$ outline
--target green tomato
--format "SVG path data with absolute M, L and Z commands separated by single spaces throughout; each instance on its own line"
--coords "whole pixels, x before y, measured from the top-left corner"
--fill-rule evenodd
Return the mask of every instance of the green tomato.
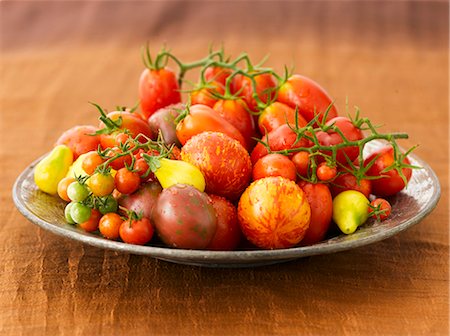
M 70 212 L 72 207 L 75 203 L 71 202 L 66 205 L 64 212 L 66 221 L 70 224 L 76 224 L 72 217 Z
M 98 209 L 102 215 L 103 214 L 114 212 L 117 212 L 118 208 L 118 203 L 116 199 L 111 195 L 108 196 L 101 199 L 103 203 L 98 207 Z
M 366 222 L 368 217 L 369 201 L 363 193 L 353 190 L 349 190 L 342 192 L 335 197 L 333 201 L 333 220 L 344 234 L 350 234 L 356 231 L 359 226 Z
M 70 210 L 70 215 L 75 223 L 79 224 L 84 222 L 88 220 L 90 218 L 91 214 L 91 208 L 81 203 L 77 202 L 78 203 L 73 203 Z
M 67 194 L 70 200 L 74 202 L 80 202 L 84 200 L 88 197 L 89 193 L 89 192 L 88 188 L 84 185 L 83 185 L 76 181 L 74 181 L 68 186 L 67 190 Z

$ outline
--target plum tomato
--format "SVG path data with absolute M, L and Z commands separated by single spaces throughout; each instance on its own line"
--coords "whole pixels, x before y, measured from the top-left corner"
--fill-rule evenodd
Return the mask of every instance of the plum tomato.
M 150 126 L 152 133 L 156 135 L 160 131 L 164 141 L 168 145 L 174 144 L 178 146 L 181 145 L 176 135 L 176 119 L 183 110 L 185 110 L 185 105 L 180 103 L 179 104 L 175 104 L 164 107 L 158 110 L 148 118 L 148 122 Z
M 68 146 L 71 150 L 73 154 L 73 159 L 74 161 L 81 155 L 90 151 L 96 151 L 100 143 L 100 137 L 94 133 L 99 129 L 97 127 L 90 125 L 83 125 L 81 126 L 75 126 L 67 130 L 60 136 L 56 142 L 56 145 L 60 145 L 62 144 Z
M 164 243 L 171 247 L 191 249 L 203 249 L 208 246 L 215 234 L 217 225 L 217 219 L 215 211 L 207 194 L 198 190 L 192 186 L 183 184 L 176 184 L 162 191 L 158 198 L 152 213 L 152 218 L 158 235 Z
M 278 92 L 277 100 L 290 106 L 293 108 L 297 107 L 299 112 L 307 122 L 311 121 L 319 113 L 319 121 L 323 121 L 323 116 L 325 112 L 333 102 L 332 99 L 326 91 L 317 83 L 311 79 L 298 74 L 294 74 L 283 84 L 281 86 Z M 332 105 L 327 116 L 327 121 L 339 115 L 335 106 L 336 105 Z
M 266 134 L 266 132 L 270 132 L 275 129 L 284 124 L 288 124 L 294 127 L 296 126 L 295 115 L 296 113 L 294 109 L 287 105 L 283 103 L 279 102 L 274 102 L 263 110 L 259 116 L 258 120 L 258 124 L 259 130 L 262 135 Z M 307 125 L 306 121 L 301 114 L 298 113 L 297 118 L 297 127 L 299 128 L 303 127 Z
M 216 132 L 204 132 L 193 137 L 182 147 L 181 154 L 182 160 L 190 163 L 197 167 L 201 171 L 204 176 L 206 184 L 206 192 L 225 197 L 231 200 L 236 200 L 248 185 L 250 181 L 252 172 L 252 167 L 249 155 L 245 148 L 237 141 L 222 133 Z
M 204 72 L 204 76 L 205 80 L 209 83 L 218 83 L 222 86 L 225 86 L 227 78 L 231 75 L 231 70 L 226 68 L 224 68 L 217 66 L 210 66 L 206 68 Z
M 128 195 L 121 195 L 118 200 L 119 204 L 123 207 L 138 214 L 140 214 L 144 217 L 151 218 L 153 208 L 160 193 L 161 193 L 162 189 L 161 185 L 155 181 L 148 181 L 150 182 L 143 183 L 137 191 L 132 194 Z
M 391 207 L 390 203 L 386 200 L 382 198 L 376 198 L 370 203 L 369 210 L 369 216 L 377 220 L 382 221 L 386 219 L 390 216 L 391 212 Z
M 281 154 L 271 153 L 259 159 L 253 167 L 253 180 L 255 180 L 270 176 L 281 176 L 294 181 L 296 180 L 296 168 L 294 163 L 286 156 Z
M 364 162 L 365 166 L 371 165 L 367 172 L 368 176 L 378 177 L 372 180 L 372 193 L 377 196 L 384 197 L 391 196 L 399 192 L 405 188 L 405 183 L 404 181 L 395 167 L 394 152 L 392 146 L 387 146 L 377 150 L 367 157 Z M 401 171 L 407 182 L 410 180 L 412 173 L 412 169 L 409 167 L 402 167 Z M 410 162 L 406 156 L 401 163 L 409 166 Z
M 102 215 L 101 214 L 97 209 L 91 209 L 91 214 L 88 220 L 78 224 L 84 231 L 88 232 L 92 232 L 97 230 L 98 228 L 100 219 Z
M 130 194 L 136 191 L 139 187 L 141 180 L 139 174 L 135 172 L 131 171 L 127 168 L 120 168 L 116 173 L 114 177 L 115 186 L 118 191 L 123 194 Z
M 290 180 L 278 176 L 276 177 L 268 177 L 260 179 L 254 182 L 245 190 L 240 199 L 238 205 L 238 218 L 241 229 L 247 239 L 252 243 L 260 248 L 269 249 L 287 248 L 292 247 L 299 243 L 303 238 L 309 226 L 311 214 L 311 210 L 304 192 L 296 183 Z
M 171 69 L 166 67 L 167 68 L 153 69 L 146 68 L 142 73 L 140 77 L 138 87 L 141 111 L 142 118 L 146 120 L 159 109 L 172 104 L 176 104 L 181 102 L 181 94 L 175 73 Z
M 235 250 L 240 242 L 242 234 L 239 225 L 237 217 L 237 209 L 230 201 L 220 196 L 214 195 L 209 195 L 210 198 L 217 217 L 217 226 L 216 231 L 212 239 L 206 248 L 212 250 L 229 250 L 227 251 Z
M 220 84 L 216 82 L 208 83 L 208 87 L 204 87 L 191 92 L 190 95 L 190 100 L 192 105 L 197 104 L 201 104 L 206 105 L 212 108 L 218 99 L 213 95 L 216 94 L 223 95 L 225 91 L 224 87 Z
M 122 222 L 119 229 L 119 235 L 122 240 L 126 243 L 138 245 L 143 245 L 149 242 L 152 238 L 154 234 L 154 229 L 152 224 L 148 218 L 143 217 L 136 219 L 130 218 Z
M 364 194 L 368 199 L 371 193 L 371 180 L 366 179 L 362 179 L 358 180 L 354 175 L 348 172 L 339 172 L 337 176 L 329 185 L 331 193 L 333 197 L 337 196 L 340 192 L 347 190 L 355 190 L 360 192 Z
M 327 185 L 322 183 L 318 183 L 314 184 L 302 181 L 299 184 L 305 194 L 311 209 L 311 217 L 309 227 L 300 245 L 311 245 L 323 240 L 330 226 L 332 218 L 332 197 L 329 189 Z
M 119 238 L 120 237 L 119 233 L 120 227 L 123 222 L 123 219 L 116 213 L 111 212 L 106 214 L 102 216 L 99 222 L 99 227 L 98 227 L 100 232 L 105 238 L 114 240 Z

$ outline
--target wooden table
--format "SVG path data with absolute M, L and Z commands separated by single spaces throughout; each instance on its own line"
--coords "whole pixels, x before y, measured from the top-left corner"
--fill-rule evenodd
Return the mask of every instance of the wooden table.
M 444 335 L 448 334 L 448 245 L 449 203 L 448 192 L 448 5 L 447 1 L 325 2 L 170 2 L 66 2 L 2 2 L 1 7 L 1 149 L 0 304 L 0 335 L 139 335 L 143 334 L 198 335 Z M 135 255 L 126 255 L 82 245 L 42 230 L 26 220 L 13 206 L 11 190 L 15 178 L 31 161 L 48 150 L 63 131 L 76 124 L 96 123 L 97 113 L 86 102 L 94 101 L 108 108 L 118 105 L 133 105 L 137 99 L 137 80 L 143 68 L 139 48 L 148 41 L 155 51 L 165 43 L 183 60 L 194 60 L 204 56 L 211 42 L 235 56 L 245 49 L 255 61 L 270 53 L 269 65 L 279 70 L 286 64 L 321 83 L 333 96 L 342 111 L 347 97 L 351 106 L 358 105 L 364 114 L 388 131 L 407 131 L 411 137 L 403 145 L 421 144 L 416 153 L 430 164 L 440 178 L 443 193 L 440 202 L 433 213 L 418 225 L 387 240 L 346 252 L 307 258 L 279 265 L 249 269 L 212 269 L 179 265 Z

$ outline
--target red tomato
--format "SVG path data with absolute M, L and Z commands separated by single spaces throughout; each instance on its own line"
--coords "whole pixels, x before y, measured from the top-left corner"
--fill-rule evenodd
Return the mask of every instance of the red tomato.
M 250 182 L 252 171 L 252 167 L 249 155 L 243 146 L 237 141 L 222 133 L 216 132 L 204 132 L 193 137 L 182 147 L 181 152 L 182 160 L 190 163 L 199 168 L 205 177 L 206 187 L 206 192 L 228 198 L 232 200 L 237 199 Z
M 231 92 L 234 94 L 239 94 L 246 102 L 251 111 L 258 111 L 257 101 L 253 96 L 254 92 L 252 80 L 248 77 L 240 74 L 233 77 L 231 84 Z M 268 73 L 264 73 L 253 77 L 256 85 L 256 93 L 259 98 L 263 103 L 267 103 L 268 99 L 274 97 L 276 88 L 277 86 L 277 82 L 274 76 Z
M 348 172 L 340 173 L 330 184 L 330 190 L 333 197 L 337 196 L 341 192 L 348 190 L 355 190 L 360 192 L 364 194 L 368 199 L 371 193 L 371 180 L 366 179 L 362 179 L 358 182 L 356 177 L 352 174 Z
M 119 234 L 121 239 L 126 243 L 138 245 L 144 245 L 152 239 L 154 233 L 154 229 L 149 219 L 144 217 L 140 219 L 129 219 L 125 221 L 120 225 Z
M 116 173 L 114 178 L 116 189 L 123 194 L 130 194 L 136 191 L 139 187 L 141 181 L 139 173 L 133 172 L 126 168 L 120 168 Z
M 326 123 L 327 126 L 334 124 L 343 134 L 347 140 L 352 141 L 362 140 L 364 136 L 362 132 L 359 128 L 355 127 L 350 119 L 346 117 L 337 117 L 330 120 Z M 333 146 L 344 142 L 340 134 L 331 130 L 327 131 L 329 132 L 319 131 L 315 134 L 319 142 L 323 146 Z M 350 146 L 337 150 L 336 161 L 346 165 L 348 162 L 352 162 L 358 157 L 359 153 L 359 146 Z M 324 154 L 331 155 L 331 151 L 324 151 Z
M 297 172 L 300 176 L 307 177 L 308 175 L 309 168 L 310 164 L 309 153 L 306 151 L 299 151 L 294 154 L 291 159 L 294 164 L 296 168 Z
M 99 129 L 94 126 L 88 125 L 84 125 L 82 126 L 76 126 L 69 129 L 64 132 L 57 140 L 55 145 L 63 144 L 69 147 L 73 153 L 73 157 L 74 161 L 82 154 L 92 151 L 96 151 L 100 142 L 100 137 L 97 135 L 92 135 Z
M 215 88 L 211 88 L 207 87 L 191 92 L 190 96 L 190 100 L 192 105 L 197 104 L 201 104 L 206 105 L 210 107 L 213 107 L 216 102 L 217 102 L 218 98 L 214 97 L 213 93 L 217 93 L 221 95 L 223 95 L 225 90 L 224 89 L 219 83 L 213 82 L 209 84 L 209 86 L 213 86 Z
M 253 168 L 253 180 L 255 180 L 270 176 L 281 176 L 294 181 L 296 180 L 296 169 L 295 165 L 287 156 L 280 154 L 268 154 L 257 161 Z
M 282 125 L 261 138 L 261 141 L 268 143 L 271 151 L 278 151 L 296 148 L 307 147 L 309 146 L 309 142 L 306 139 L 302 138 L 297 141 L 297 136 L 295 132 L 286 124 Z M 258 143 L 254 148 L 251 154 L 251 159 L 253 165 L 262 157 L 268 154 L 267 148 L 262 144 Z
M 177 136 L 183 146 L 190 138 L 205 131 L 220 132 L 240 142 L 245 148 L 246 144 L 245 140 L 239 130 L 219 115 L 211 108 L 205 105 L 198 104 L 196 105 L 192 105 L 189 109 L 189 114 L 177 124 L 176 130 Z
M 259 115 L 258 124 L 260 132 L 263 136 L 266 132 L 270 132 L 275 129 L 284 124 L 288 124 L 295 128 L 295 110 L 287 105 L 279 102 L 274 102 L 263 110 L 261 114 Z M 306 126 L 307 124 L 306 120 L 304 119 L 302 115 L 298 114 L 297 119 L 297 126 L 300 128 Z
M 212 205 L 216 213 L 217 221 L 216 231 L 212 239 L 206 248 L 212 250 L 235 250 L 239 243 L 242 235 L 237 218 L 237 209 L 231 202 L 224 198 L 216 195 L 209 195 L 212 202 Z
M 321 181 L 329 181 L 336 177 L 337 173 L 337 168 L 331 166 L 325 162 L 323 162 L 318 165 L 316 173 L 317 174 L 317 178 Z
M 220 99 L 214 104 L 213 109 L 223 118 L 235 127 L 241 133 L 244 138 L 246 144 L 245 148 L 250 151 L 255 141 L 251 138 L 255 136 L 255 128 L 254 121 L 252 115 L 248 112 L 248 108 L 246 103 L 242 99 L 232 100 L 224 100 Z
M 215 66 L 214 66 L 206 68 L 204 73 L 204 77 L 207 82 L 216 82 L 220 84 L 224 87 L 226 83 L 227 78 L 229 77 L 231 73 L 230 69 L 223 68 Z
M 129 167 L 131 165 L 132 161 L 132 156 L 130 155 L 122 155 L 124 156 L 119 156 L 115 159 L 110 162 L 109 165 L 112 169 L 118 170 L 124 167 L 126 163 Z M 119 155 L 123 153 L 118 147 L 112 147 L 110 151 L 108 151 L 107 156 L 110 158 L 115 157 L 113 156 Z
M 159 109 L 163 107 L 181 102 L 181 95 L 180 90 L 175 73 L 170 69 L 166 67 L 161 69 L 145 69 L 142 73 L 139 80 L 139 97 L 142 117 L 146 120 L 155 112 Z
M 100 218 L 102 217 L 101 212 L 96 209 L 92 209 L 90 218 L 86 221 L 78 225 L 82 228 L 87 232 L 92 232 L 97 230 L 99 225 Z
M 322 121 L 324 112 L 325 112 L 332 102 L 332 98 L 328 94 L 318 83 L 304 76 L 298 74 L 294 74 L 279 88 L 277 100 L 294 108 L 297 106 L 299 112 L 308 122 L 314 118 L 318 114 L 320 115 L 319 120 Z M 330 120 L 338 115 L 336 107 L 333 104 L 328 113 L 327 120 Z
M 378 196 L 383 197 L 394 195 L 404 189 L 405 184 L 398 171 L 394 169 L 386 170 L 394 164 L 394 153 L 392 147 L 383 147 L 373 153 L 365 159 L 364 164 L 366 166 L 370 164 L 374 160 L 375 160 L 371 167 L 367 170 L 367 175 L 376 177 L 383 176 L 383 177 L 371 180 L 372 182 L 372 193 Z M 412 173 L 412 169 L 408 167 L 400 169 L 408 182 L 410 180 Z M 404 164 L 411 164 L 407 157 L 403 161 Z
M 309 227 L 300 245 L 311 245 L 323 240 L 330 226 L 332 218 L 332 197 L 329 189 L 326 185 L 321 183 L 315 184 L 305 182 L 301 182 L 300 186 L 305 193 L 311 209 L 311 218 Z
M 386 219 L 390 216 L 391 212 L 391 207 L 390 203 L 386 200 L 381 198 L 377 198 L 371 202 L 369 209 L 369 215 L 374 219 L 382 221 Z
M 299 186 L 293 181 L 278 176 L 276 177 L 267 177 L 253 182 L 244 192 L 239 200 L 238 209 L 238 218 L 242 231 L 248 240 L 255 245 L 261 248 L 269 249 L 286 248 L 293 247 L 302 240 L 309 225 L 311 213 L 310 207 L 305 194 Z

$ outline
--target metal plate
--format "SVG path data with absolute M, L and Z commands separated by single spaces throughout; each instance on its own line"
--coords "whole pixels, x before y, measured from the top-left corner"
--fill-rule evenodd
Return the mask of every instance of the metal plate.
M 37 189 L 33 179 L 34 166 L 40 161 L 37 160 L 24 170 L 17 179 L 13 188 L 13 198 L 16 206 L 21 213 L 33 223 L 53 233 L 97 247 L 135 254 L 144 255 L 176 263 L 214 267 L 248 267 L 272 264 L 309 256 L 332 253 L 347 250 L 366 245 L 388 238 L 418 223 L 434 209 L 440 197 L 440 185 L 437 177 L 429 165 L 414 155 L 409 155 L 411 163 L 423 167 L 414 171 L 411 179 L 406 189 L 390 199 L 393 211 L 390 218 L 382 222 L 369 220 L 352 235 L 340 235 L 311 246 L 272 250 L 256 250 L 218 251 L 175 249 L 162 246 L 140 246 L 127 244 L 102 238 L 98 233 L 88 233 L 77 227 L 66 223 L 64 216 L 64 208 L 66 203 L 57 197 L 46 194 Z M 383 145 L 378 141 L 374 141 L 365 146 L 368 153 Z

